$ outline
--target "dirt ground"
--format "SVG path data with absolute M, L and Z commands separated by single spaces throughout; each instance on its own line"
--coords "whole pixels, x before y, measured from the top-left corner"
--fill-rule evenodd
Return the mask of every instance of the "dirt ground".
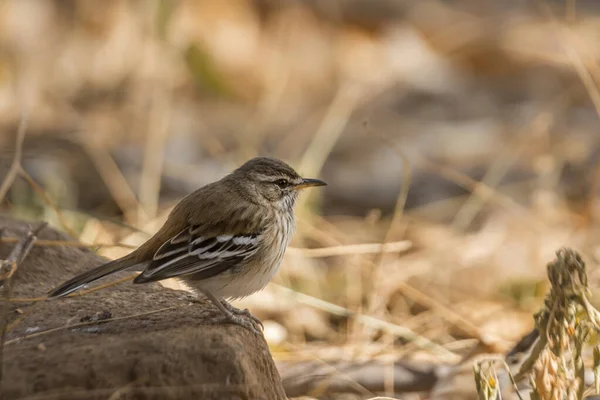
M 3 353 L 2 399 L 127 399 L 173 398 L 182 399 L 285 399 L 280 378 L 264 340 L 240 327 L 219 324 L 216 309 L 186 293 L 163 288 L 157 284 L 139 285 L 124 283 L 83 296 L 29 304 L 3 305 L 9 314 L 10 322 Z M 33 297 L 41 295 L 64 279 L 79 271 L 102 263 L 103 259 L 87 249 L 43 246 L 34 248 L 14 278 L 13 297 Z M 0 226 L 5 227 L 3 236 L 16 236 L 26 230 L 28 225 L 0 216 Z M 66 240 L 61 234 L 46 227 L 40 235 L 41 239 Z M 1 244 L 0 256 L 6 257 L 12 245 Z

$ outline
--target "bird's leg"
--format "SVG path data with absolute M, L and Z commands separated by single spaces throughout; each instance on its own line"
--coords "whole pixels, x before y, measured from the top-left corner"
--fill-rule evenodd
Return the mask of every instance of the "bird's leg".
M 252 315 L 248 309 L 243 309 L 243 310 L 235 307 L 228 302 L 224 300 L 221 300 L 221 304 L 228 310 L 232 313 L 238 315 L 242 315 L 246 317 L 251 319 L 252 321 L 258 325 L 260 325 L 261 329 L 264 330 L 264 327 L 262 321 L 258 318 Z
M 257 319 L 248 312 L 251 318 L 244 318 L 248 315 L 242 311 L 232 306 L 228 303 L 217 298 L 211 293 L 207 291 L 202 291 L 205 295 L 223 314 L 226 321 L 230 323 L 239 325 L 254 332 L 255 333 L 261 335 L 261 331 L 257 329 L 255 324 Z M 262 328 L 262 323 L 258 321 L 258 322 Z M 232 311 L 232 309 L 236 310 L 239 312 Z

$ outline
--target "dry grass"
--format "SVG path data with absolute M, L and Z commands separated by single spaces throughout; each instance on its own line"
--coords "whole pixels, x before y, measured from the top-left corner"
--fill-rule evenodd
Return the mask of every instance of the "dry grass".
M 570 154 L 585 146 L 569 135 L 573 109 L 581 106 L 599 111 L 598 72 L 589 39 L 545 6 L 540 7 L 541 22 L 550 21 L 565 50 L 560 63 L 571 66 L 580 84 L 592 103 L 577 98 L 571 85 L 554 98 L 524 102 L 535 110 L 515 123 L 499 113 L 490 117 L 505 125 L 503 148 L 487 150 L 482 178 L 474 179 L 468 172 L 472 158 L 432 156 L 431 147 L 397 128 L 412 116 L 397 117 L 390 129 L 380 129 L 377 114 L 368 117 L 369 126 L 356 129 L 357 113 L 376 101 L 379 95 L 407 79 L 418 82 L 420 69 L 385 61 L 396 45 L 407 51 L 419 43 L 442 72 L 457 69 L 478 55 L 462 56 L 478 46 L 495 46 L 490 57 L 500 48 L 508 60 L 512 43 L 503 29 L 488 33 L 500 37 L 498 46 L 486 41 L 485 21 L 434 3 L 415 7 L 407 24 L 429 42 L 395 42 L 393 33 L 378 35 L 340 23 L 333 29 L 299 5 L 274 12 L 273 21 L 257 24 L 250 6 L 231 7 L 210 3 L 230 26 L 229 36 L 218 29 L 205 31 L 202 23 L 186 25 L 187 18 L 202 20 L 202 6 L 183 1 L 165 40 L 158 30 L 147 26 L 160 10 L 149 6 L 148 15 L 136 16 L 123 1 L 123 21 L 110 13 L 95 20 L 83 10 L 79 28 L 106 30 L 108 46 L 91 55 L 119 52 L 119 43 L 132 42 L 131 57 L 146 61 L 147 66 L 115 65 L 85 63 L 90 56 L 72 37 L 64 45 L 81 64 L 72 86 L 91 86 L 114 95 L 97 108 L 78 106 L 65 94 L 49 106 L 38 102 L 20 121 L 12 162 L 0 188 L 0 201 L 10 211 L 17 208 L 9 194 L 16 182 L 25 183 L 44 208 L 55 214 L 60 225 L 75 240 L 62 242 L 38 240 L 35 246 L 86 246 L 110 257 L 119 257 L 142 242 L 159 227 L 178 196 L 161 192 L 172 178 L 187 189 L 214 179 L 246 157 L 266 153 L 289 160 L 303 175 L 320 176 L 330 159 L 351 159 L 339 168 L 360 169 L 363 158 L 383 158 L 395 178 L 384 183 L 401 187 L 387 214 L 372 212 L 365 217 L 320 215 L 324 199 L 303 197 L 298 209 L 299 231 L 274 284 L 245 302 L 259 315 L 265 315 L 285 331 L 285 339 L 271 343 L 276 358 L 312 358 L 326 364 L 336 360 L 403 359 L 451 364 L 468 360 L 475 351 L 504 353 L 534 323 L 520 307 L 521 295 L 537 305 L 543 300 L 530 285 L 513 298 L 498 292 L 503 284 L 515 289 L 520 278 L 543 282 L 543 267 L 557 247 L 573 246 L 595 267 L 600 249 L 594 224 L 598 206 L 595 196 L 600 174 L 596 161 L 592 178 L 580 177 L 592 194 L 584 199 L 585 213 L 562 194 L 561 172 Z M 99 177 L 93 185 L 104 185 L 123 218 L 121 227 L 87 214 L 82 218 L 73 218 L 39 179 L 22 166 L 25 131 L 31 117 L 37 133 L 28 137 L 31 143 L 53 134 L 49 127 L 77 125 L 77 140 Z M 410 194 L 428 184 L 423 175 L 438 177 L 468 193 L 434 202 L 428 198 L 406 210 Z M 183 55 L 190 43 L 203 44 L 207 62 L 194 70 Z M 504 184 L 507 175 L 514 170 L 532 171 L 530 181 L 516 185 Z M 466 37 L 443 37 L 439 33 L 464 22 Z M 346 131 L 359 131 L 366 148 L 353 148 Z M 133 154 L 117 157 L 120 149 L 134 147 L 141 156 L 134 162 L 123 162 Z M 493 325 L 506 314 L 521 311 L 524 319 Z M 31 80 L 31 92 L 50 92 L 47 82 Z M 582 17 L 572 0 L 566 10 L 571 23 Z M 492 370 L 480 370 L 481 382 L 499 381 Z M 345 183 L 341 171 L 327 171 L 334 181 Z M 460 72 L 487 76 L 472 65 Z M 306 47 L 314 52 L 312 63 L 302 59 Z M 33 60 L 50 62 L 51 56 L 30 54 Z M 514 75 L 528 66 L 509 64 Z M 388 384 L 385 395 L 398 396 L 392 384 Z M 15 244 L 20 238 L 2 238 L 2 242 Z M 429 12 L 429 25 L 422 22 L 423 11 Z M 118 82 L 127 82 L 120 99 Z M 538 56 L 518 54 L 533 63 Z M 429 124 L 415 127 L 425 135 Z M 348 41 L 352 46 L 326 47 Z M 44 299 L 11 299 L 18 303 Z M 378 149 L 373 157 L 366 144 Z M 218 93 L 212 97 L 205 94 L 209 89 Z M 556 67 L 547 59 L 543 67 Z M 293 310 L 298 318 L 286 317 Z

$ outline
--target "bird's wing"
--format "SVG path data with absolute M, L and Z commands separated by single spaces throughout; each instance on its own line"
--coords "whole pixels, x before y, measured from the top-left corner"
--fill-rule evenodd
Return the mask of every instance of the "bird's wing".
M 259 243 L 261 239 L 261 231 L 231 235 L 202 234 L 208 232 L 200 225 L 191 225 L 164 243 L 156 252 L 144 271 L 133 281 L 136 283 L 151 282 L 184 275 L 194 275 L 194 279 L 205 279 L 218 274 L 240 263 L 257 252 Z

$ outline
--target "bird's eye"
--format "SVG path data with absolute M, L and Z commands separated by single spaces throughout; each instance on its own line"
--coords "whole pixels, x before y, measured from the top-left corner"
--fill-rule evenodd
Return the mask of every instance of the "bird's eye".
M 288 186 L 289 184 L 289 182 L 285 179 L 279 179 L 274 182 L 274 183 L 281 188 L 284 188 Z

